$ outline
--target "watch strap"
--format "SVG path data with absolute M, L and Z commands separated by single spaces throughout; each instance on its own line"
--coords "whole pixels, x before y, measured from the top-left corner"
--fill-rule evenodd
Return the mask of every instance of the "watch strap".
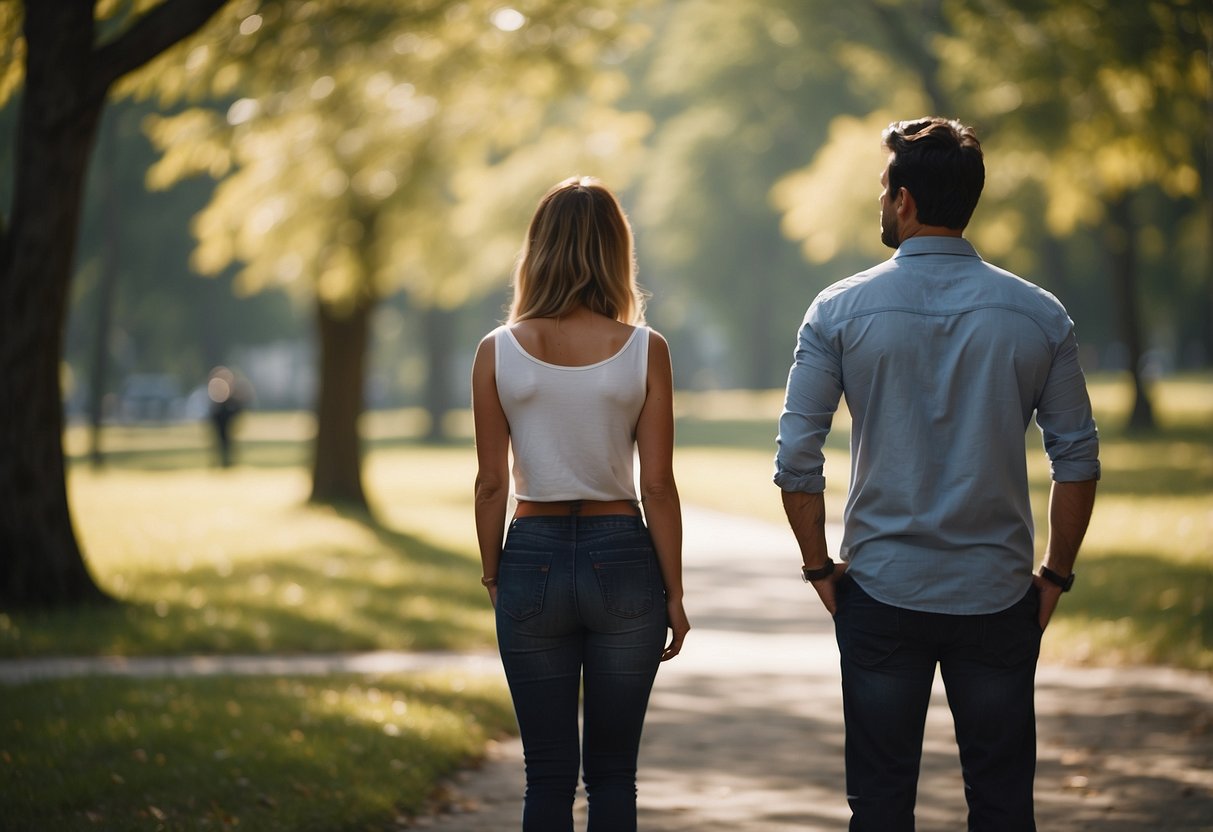
M 1039 572 L 1041 576 L 1050 582 L 1061 588 L 1063 592 L 1069 592 L 1073 585 L 1075 578 L 1075 573 L 1071 572 L 1070 575 L 1063 577 L 1058 573 L 1042 565 Z
M 806 566 L 802 566 L 802 580 L 806 583 L 830 577 L 835 571 L 835 563 L 832 559 L 828 559 L 823 566 L 815 569 L 811 569 Z

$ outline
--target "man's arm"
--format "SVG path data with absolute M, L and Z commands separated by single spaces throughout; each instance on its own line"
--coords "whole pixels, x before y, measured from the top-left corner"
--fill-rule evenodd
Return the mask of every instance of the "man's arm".
M 1097 480 L 1073 482 L 1054 482 L 1050 491 L 1048 540 L 1042 566 L 1066 578 L 1071 574 L 1093 510 Z M 1042 630 L 1047 627 L 1062 593 L 1061 587 L 1039 575 L 1034 576 L 1034 583 L 1040 592 L 1040 625 Z
M 782 494 L 784 510 L 794 535 L 799 545 L 804 566 L 809 569 L 818 569 L 824 566 L 829 559 L 825 531 L 825 509 L 823 492 L 811 493 L 784 490 Z M 835 584 L 846 571 L 847 563 L 840 563 L 830 576 L 811 582 L 828 612 L 832 615 L 836 612 Z
M 840 357 L 828 341 L 815 328 L 817 302 L 810 308 L 799 332 L 795 360 L 789 374 L 783 411 L 780 418 L 774 480 L 781 490 L 784 510 L 800 549 L 804 565 L 811 569 L 821 568 L 829 559 L 825 534 L 825 514 L 823 490 L 825 486 L 823 445 L 843 392 Z M 845 570 L 845 565 L 831 576 L 811 582 L 832 616 L 835 610 L 834 584 Z

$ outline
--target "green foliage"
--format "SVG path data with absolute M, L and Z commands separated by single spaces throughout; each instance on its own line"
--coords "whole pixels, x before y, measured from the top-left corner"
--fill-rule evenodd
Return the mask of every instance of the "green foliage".
M 1200 194 L 1203 162 L 1201 157 L 1208 130 L 1205 106 L 1210 91 L 1208 37 L 1213 31 L 1213 11 L 1196 4 L 1164 0 L 1135 3 L 1065 4 L 1030 4 L 991 2 L 985 10 L 955 3 L 956 36 L 942 48 L 947 69 L 958 79 L 972 118 L 987 123 L 999 149 L 1016 150 L 1025 157 L 999 171 L 1012 180 L 1024 179 L 1043 186 L 1047 201 L 1046 220 L 1052 233 L 1063 236 L 1079 225 L 1091 225 L 1102 218 L 1104 201 L 1154 185 L 1175 200 L 1192 200 Z
M 5 690 L 5 711 L 0 723 L 0 766 L 5 782 L 5 826 L 13 829 L 106 830 L 245 828 L 267 830 L 360 830 L 395 826 L 424 811 L 439 780 L 482 754 L 486 741 L 513 728 L 513 715 L 503 685 L 472 678 L 434 676 L 373 678 L 330 676 L 313 678 L 233 677 L 171 680 L 87 679 L 29 684 Z
M 21 32 L 23 7 L 18 2 L 0 3 L 0 107 L 4 106 L 18 89 L 23 79 L 25 58 L 25 42 Z
M 652 45 L 637 68 L 637 92 L 632 98 L 655 114 L 654 142 L 634 193 L 642 272 L 657 292 L 652 319 L 672 337 L 681 387 L 741 386 L 762 389 L 778 383 L 785 372 L 797 321 L 812 296 L 812 284 L 829 282 L 825 276 L 804 277 L 805 267 L 794 246 L 779 232 L 779 215 L 768 199 L 771 186 L 789 169 L 804 162 L 823 138 L 828 115 L 855 107 L 855 98 L 827 46 L 840 34 L 830 4 L 814 2 L 718 2 L 698 0 L 667 5 Z
M 986 145 L 990 172 L 986 202 L 1008 200 L 1023 186 L 1043 188 L 1047 206 L 1045 217 L 1052 232 L 1062 236 L 1101 219 L 1104 199 L 1153 185 L 1175 199 L 1192 199 L 1200 193 L 1203 161 L 1200 157 L 1207 130 L 1204 106 L 1210 87 L 1207 37 L 1213 26 L 1213 14 L 1192 3 L 1161 0 L 1139 3 L 1011 3 L 987 0 L 978 4 L 955 2 L 944 4 L 945 16 L 931 43 L 940 77 L 930 78 L 913 72 L 900 75 L 901 84 L 885 85 L 872 102 L 884 112 L 895 106 L 900 118 L 918 115 L 914 92 L 936 82 L 944 85 L 953 110 L 978 127 Z M 835 170 L 831 181 L 806 175 L 787 184 L 779 202 L 786 212 L 806 201 L 829 205 L 851 185 Z M 857 219 L 851 210 L 832 217 L 819 209 L 810 221 L 789 217 L 787 229 L 805 243 L 809 256 L 824 256 L 811 239 L 820 223 L 846 229 Z M 986 232 L 987 248 L 1000 255 L 1021 241 L 1013 219 L 1004 217 L 1001 226 Z M 820 160 L 855 140 L 854 131 L 839 129 L 818 155 Z M 870 73 L 879 79 L 897 78 L 896 56 L 888 56 Z M 913 15 L 902 3 L 889 5 L 902 20 Z M 851 181 L 867 170 L 850 165 Z M 847 43 L 842 49 L 852 51 L 863 47 Z M 878 132 L 867 139 L 878 146 Z
M 570 173 L 591 171 L 616 184 L 630 176 L 629 158 L 647 129 L 647 120 L 619 113 L 612 106 L 625 86 L 621 76 L 598 63 L 605 49 L 626 55 L 642 33 L 625 19 L 619 4 L 588 6 L 536 0 L 512 10 L 495 2 L 436 2 L 402 5 L 384 0 L 363 0 L 359 3 L 234 3 L 201 34 L 130 82 L 129 92 L 169 99 L 224 99 L 227 111 L 198 108 L 148 122 L 149 135 L 165 155 L 148 176 L 153 187 L 166 187 L 190 175 L 207 174 L 222 179 L 211 202 L 195 221 L 195 268 L 208 274 L 240 262 L 238 285 L 246 294 L 276 285 L 338 308 L 403 288 L 418 306 L 454 308 L 505 279 L 528 211 L 550 183 Z
M 139 128 L 141 121 L 155 109 L 149 103 L 126 100 L 110 103 L 102 122 L 83 209 L 69 320 L 65 336 L 65 356 L 71 372 L 65 375 L 65 398 L 75 407 L 91 380 L 87 374 L 96 356 L 98 319 L 103 298 L 102 277 L 107 266 L 116 270 L 109 350 L 110 366 L 102 393 L 118 393 L 126 373 L 170 373 L 180 380 L 183 392 L 205 381 L 207 372 L 217 364 L 232 362 L 234 348 L 305 337 L 305 326 L 287 297 L 276 291 L 248 299 L 234 293 L 231 268 L 202 281 L 190 270 L 188 261 L 192 244 L 187 219 L 205 205 L 213 190 L 213 183 L 197 179 L 165 193 L 148 192 L 142 182 L 156 155 Z
M 771 191 L 787 234 L 800 243 L 808 261 L 825 263 L 849 252 L 877 255 L 875 224 L 880 129 L 890 121 L 938 112 L 976 125 L 986 151 L 988 184 L 969 234 L 984 256 L 1074 299 L 1074 318 L 1105 341 L 1129 338 L 1109 325 L 1104 242 L 1093 250 L 1083 236 L 1104 222 L 1107 204 L 1129 193 L 1149 203 L 1134 214 L 1144 299 L 1125 299 L 1123 303 L 1146 303 L 1149 330 L 1178 333 L 1175 353 L 1207 340 L 1210 263 L 1207 194 L 1210 76 L 1213 13 L 1205 4 L 1168 0 L 1128 3 L 953 1 L 940 3 L 874 2 L 839 8 L 838 13 L 869 20 L 878 34 L 853 32 L 832 47 L 850 83 L 862 90 L 862 118 L 847 112 L 829 113 L 830 131 L 807 166 L 788 172 Z M 922 16 L 920 5 L 938 6 L 938 17 Z M 893 37 L 904 26 L 922 37 Z

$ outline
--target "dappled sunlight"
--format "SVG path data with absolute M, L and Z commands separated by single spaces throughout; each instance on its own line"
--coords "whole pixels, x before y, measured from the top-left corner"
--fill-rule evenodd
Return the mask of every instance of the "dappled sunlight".
M 469 548 L 475 539 L 446 534 L 424 516 L 411 519 L 431 533 L 427 541 L 333 509 L 306 505 L 307 479 L 304 471 L 245 468 L 215 476 L 205 472 L 73 471 L 71 486 L 79 533 L 97 580 L 123 604 L 97 612 L 86 627 L 76 625 L 74 616 L 47 613 L 31 627 L 7 617 L 0 629 L 0 651 L 24 656 L 45 653 L 284 652 L 482 647 L 492 643 L 492 611 L 476 578 L 480 570 Z
M 175 827 L 203 817 L 221 826 L 288 829 L 361 827 L 394 817 L 408 818 L 424 810 L 435 780 L 482 753 L 485 742 L 510 727 L 514 719 L 502 684 L 478 678 L 444 674 L 406 677 L 244 677 L 162 681 L 132 680 L 74 680 L 25 686 L 10 694 L 7 719 L 0 725 L 0 741 L 13 765 L 6 795 L 6 818 L 19 823 L 51 823 L 85 813 L 94 823 L 110 828 L 127 828 L 139 818 Z M 47 789 L 60 791 L 59 800 L 46 801 Z M 45 692 L 55 692 L 48 708 Z
M 426 427 L 417 410 L 368 413 L 369 448 L 364 474 L 374 518 L 307 505 L 307 469 L 282 460 L 305 455 L 306 418 L 288 414 L 254 414 L 248 430 L 269 440 L 278 426 L 284 439 L 268 448 L 253 441 L 246 455 L 258 460 L 226 471 L 209 470 L 204 433 L 196 426 L 115 430 L 105 436 L 116 455 L 106 471 L 73 465 L 68 480 L 77 524 L 90 566 L 107 589 L 125 602 L 77 626 L 65 617 L 0 616 L 0 650 L 10 654 L 71 653 L 237 652 L 486 647 L 492 644 L 492 615 L 479 576 L 472 503 L 475 451 L 468 443 L 424 447 L 410 439 Z M 1206 428 L 1213 415 L 1213 386 L 1203 377 L 1179 377 L 1159 383 L 1156 403 L 1162 428 L 1157 434 L 1125 434 L 1121 429 L 1130 401 L 1125 378 L 1095 376 L 1090 387 L 1101 430 L 1103 478 L 1078 570 L 1081 578 L 1059 613 L 1044 649 L 1047 661 L 1088 664 L 1167 660 L 1198 668 L 1213 665 L 1213 575 L 1208 566 L 1213 540 L 1213 447 Z M 684 505 L 757 518 L 786 529 L 778 488 L 770 482 L 781 390 L 679 393 L 675 468 Z M 697 612 L 717 619 L 716 631 L 769 627 L 792 634 L 802 609 L 751 604 L 774 591 L 757 575 L 737 587 L 734 605 Z M 848 417 L 843 407 L 826 447 L 827 517 L 841 522 L 849 472 Z M 1044 547 L 1049 475 L 1037 428 L 1031 425 L 1025 438 L 1039 556 Z M 785 550 L 794 575 L 794 541 L 789 531 L 751 548 Z M 688 658 L 702 649 L 734 650 L 726 641 L 704 637 L 688 645 Z M 698 552 L 686 550 L 687 575 L 696 576 Z M 697 576 L 709 593 L 714 576 Z M 170 470 L 179 458 L 190 468 Z
M 1097 555 L 1080 561 L 1077 567 L 1080 579 L 1059 608 L 1060 615 L 1051 625 L 1042 650 L 1053 661 L 1106 665 L 1161 663 L 1213 671 L 1213 576 L 1207 558 L 1182 560 L 1148 553 L 1139 548 L 1126 552 L 1093 547 Z
M 472 501 L 476 464 L 475 450 L 471 446 L 459 448 L 440 448 L 412 447 L 405 449 L 383 449 L 371 454 L 367 460 L 365 475 L 374 508 L 389 528 L 408 529 L 421 540 L 434 545 L 457 548 L 475 558 L 478 565 Z

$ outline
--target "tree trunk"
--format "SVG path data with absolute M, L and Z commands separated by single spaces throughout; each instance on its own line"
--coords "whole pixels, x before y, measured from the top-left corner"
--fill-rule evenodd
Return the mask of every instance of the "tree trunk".
M 448 438 L 444 427 L 445 417 L 450 408 L 451 400 L 450 378 L 451 374 L 451 355 L 454 315 L 449 311 L 432 305 L 424 313 L 428 369 L 425 393 L 425 403 L 429 421 L 426 440 L 435 443 L 443 442 Z
M 1118 315 L 1119 336 L 1126 346 L 1128 362 L 1134 389 L 1134 399 L 1128 427 L 1134 430 L 1152 430 L 1155 426 L 1153 411 L 1143 376 L 1143 347 L 1137 287 L 1137 256 L 1130 198 L 1127 194 L 1108 202 L 1108 223 L 1105 236 Z
M 375 304 L 372 299 L 364 297 L 358 300 L 348 313 L 344 314 L 321 301 L 317 302 L 318 329 L 320 340 L 320 378 L 317 407 L 317 430 L 314 448 L 312 502 L 345 505 L 366 511 L 367 503 L 361 478 L 362 456 L 359 422 L 363 409 L 365 370 L 369 337 L 369 320 Z
M 200 27 L 225 0 L 171 0 L 156 7 L 119 37 L 94 50 L 94 0 L 41 0 L 24 4 L 26 70 L 17 126 L 11 222 L 0 224 L 0 391 L 0 607 L 76 604 L 106 599 L 87 570 L 75 535 L 67 502 L 62 437 L 63 416 L 59 381 L 66 308 L 87 164 L 108 90 L 112 82 Z
M 93 33 L 92 2 L 78 2 L 35 3 L 26 8 L 25 31 L 28 46 L 25 88 L 18 116 L 12 221 L 0 246 L 0 362 L 4 392 L 0 399 L 0 606 L 34 606 L 102 600 L 104 596 L 88 572 L 80 552 L 68 509 L 61 438 L 63 419 L 59 378 L 67 294 L 88 157 L 105 97 L 87 93 Z

